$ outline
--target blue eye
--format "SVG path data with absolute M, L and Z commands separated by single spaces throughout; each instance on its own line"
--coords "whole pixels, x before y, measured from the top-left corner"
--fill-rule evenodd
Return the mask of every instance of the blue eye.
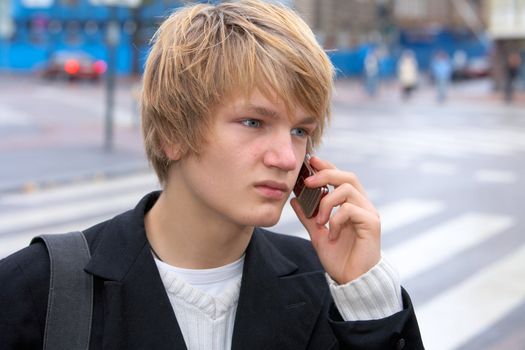
M 244 119 L 246 120 L 242 120 L 241 123 L 246 126 L 252 128 L 256 128 L 260 127 L 261 123 L 261 121 L 254 119 Z
M 301 137 L 305 137 L 308 136 L 308 132 L 305 129 L 301 128 L 295 128 L 291 130 L 292 135 L 293 135 Z

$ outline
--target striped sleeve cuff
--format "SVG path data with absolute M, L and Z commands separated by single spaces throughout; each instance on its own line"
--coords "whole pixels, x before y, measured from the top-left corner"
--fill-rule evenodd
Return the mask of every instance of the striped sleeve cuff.
M 399 277 L 396 271 L 385 258 L 381 258 L 381 260 L 370 270 L 358 278 L 343 285 L 338 285 L 327 273 L 326 276 L 333 298 L 338 310 L 345 321 L 369 320 L 384 318 L 402 310 L 403 306 L 402 301 Z

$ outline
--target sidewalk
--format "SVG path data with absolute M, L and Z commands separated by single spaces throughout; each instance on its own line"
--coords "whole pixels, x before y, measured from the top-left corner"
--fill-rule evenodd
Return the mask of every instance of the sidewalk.
M 110 153 L 104 151 L 101 147 L 80 145 L 75 147 L 57 147 L 36 149 L 13 152 L 0 152 L 0 162 L 5 165 L 0 174 L 0 193 L 13 192 L 26 192 L 78 182 L 93 181 L 112 177 L 149 171 L 147 163 L 143 154 L 138 152 L 133 152 L 117 149 Z
M 444 104 L 476 104 L 500 106 L 504 105 L 520 107 L 525 107 L 525 90 L 516 89 L 514 99 L 511 104 L 507 104 L 503 98 L 503 93 L 492 89 L 492 82 L 488 79 L 478 79 L 453 82 L 449 85 L 448 93 L 448 97 Z M 377 103 L 391 103 L 398 104 L 402 103 L 400 89 L 396 80 L 384 80 L 381 84 L 380 89 L 375 97 L 370 97 L 366 92 L 361 79 L 342 79 L 337 81 L 335 85 L 336 91 L 334 98 L 334 102 L 351 103 L 365 103 L 373 101 Z M 435 87 L 424 79 L 407 102 L 414 104 L 437 104 Z
M 48 84 L 27 75 L 4 76 L 0 84 L 0 174 L 0 194 L 8 192 L 34 191 L 45 188 L 76 182 L 90 181 L 133 173 L 150 171 L 144 154 L 140 128 L 135 121 L 138 117 L 133 109 L 133 86 L 129 80 L 120 78 L 115 95 L 113 149 L 110 153 L 104 150 L 105 84 L 70 84 L 59 82 Z

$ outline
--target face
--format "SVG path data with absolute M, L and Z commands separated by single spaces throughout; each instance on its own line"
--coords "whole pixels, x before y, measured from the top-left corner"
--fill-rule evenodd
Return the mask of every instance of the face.
M 200 155 L 187 157 L 176 162 L 171 175 L 173 181 L 179 183 L 178 190 L 186 192 L 185 200 L 190 202 L 193 210 L 201 210 L 203 217 L 210 219 L 214 217 L 242 226 L 271 226 L 278 222 L 282 209 L 292 190 L 305 155 L 308 136 L 313 133 L 317 125 L 316 120 L 300 108 L 296 108 L 292 114 L 288 113 L 283 103 L 269 99 L 257 90 L 247 98 L 243 97 L 233 98 L 216 108 L 213 114 L 214 123 L 206 143 Z

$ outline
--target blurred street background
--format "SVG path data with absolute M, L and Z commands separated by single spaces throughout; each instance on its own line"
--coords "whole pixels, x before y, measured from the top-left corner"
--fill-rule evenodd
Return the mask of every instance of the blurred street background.
M 525 220 L 522 212 L 525 196 L 525 0 L 374 0 L 284 0 L 304 17 L 328 52 L 338 72 L 332 124 L 318 153 L 339 167 L 357 173 L 382 216 L 383 253 L 398 267 L 404 286 L 413 299 L 427 350 L 472 350 L 525 349 Z M 34 235 L 83 229 L 132 207 L 146 192 L 160 188 L 146 160 L 142 146 L 137 98 L 140 90 L 140 76 L 150 39 L 160 21 L 181 2 L 165 0 L 0 0 L 0 259 L 27 245 Z M 307 238 L 306 233 L 288 205 L 274 230 Z

